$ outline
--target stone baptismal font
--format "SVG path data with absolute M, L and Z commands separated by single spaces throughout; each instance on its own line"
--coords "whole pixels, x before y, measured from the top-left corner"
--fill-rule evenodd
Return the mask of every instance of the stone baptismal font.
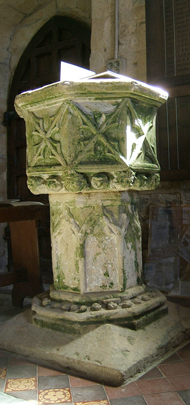
M 114 75 L 109 71 L 78 82 L 66 82 L 58 83 L 18 96 L 16 100 L 16 111 L 25 119 L 26 125 L 28 168 L 27 167 L 28 186 L 34 194 L 48 194 L 50 206 L 53 276 L 54 282 L 48 297 L 43 295 L 35 298 L 32 308 L 35 312 L 33 319 L 35 324 L 65 331 L 82 333 L 96 326 L 107 322 L 134 328 L 147 324 L 166 311 L 164 296 L 157 291 L 149 291 L 143 284 L 141 250 L 141 230 L 138 215 L 138 198 L 136 191 L 155 189 L 159 182 L 159 165 L 156 154 L 155 122 L 157 109 L 167 98 L 167 94 L 123 76 Z
M 26 125 L 27 151 L 27 168 L 28 186 L 33 194 L 49 194 L 53 272 L 53 284 L 49 291 L 34 297 L 32 305 L 32 325 L 22 327 L 37 339 L 44 327 L 51 342 L 56 341 L 56 336 L 73 336 L 68 343 L 45 349 L 37 343 L 38 353 L 32 355 L 81 376 L 114 385 L 118 385 L 126 381 L 169 350 L 169 341 L 180 331 L 168 332 L 168 308 L 165 297 L 161 292 L 147 287 L 143 283 L 141 240 L 141 229 L 138 214 L 138 194 L 142 191 L 155 189 L 159 183 L 159 164 L 157 159 L 155 122 L 158 108 L 167 101 L 167 92 L 110 71 L 73 82 L 59 82 L 16 96 L 15 106 L 17 113 L 24 118 Z M 30 356 L 29 350 L 22 347 L 22 353 Z M 164 326 L 158 322 L 165 322 Z

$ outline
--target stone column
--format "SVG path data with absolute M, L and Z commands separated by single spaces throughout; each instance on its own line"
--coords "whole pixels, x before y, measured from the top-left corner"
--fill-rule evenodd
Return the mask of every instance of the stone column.
M 107 69 L 108 60 L 114 58 L 115 36 L 115 0 L 106 0 L 108 1 L 100 0 L 91 0 L 91 46 L 90 69 L 96 72 L 101 72 Z
M 79 82 L 69 82 L 57 83 L 17 96 L 15 104 L 18 114 L 24 117 L 26 124 L 28 167 L 27 171 L 29 188 L 35 194 L 48 193 L 50 203 L 52 251 L 54 284 L 51 289 L 49 298 L 43 296 L 35 301 L 33 308 L 37 313 L 35 321 L 44 324 L 55 324 L 65 328 L 67 321 L 84 325 L 105 322 L 108 318 L 111 323 L 130 324 L 132 319 L 164 304 L 165 298 L 157 293 L 147 295 L 147 290 L 142 281 L 141 232 L 138 216 L 138 200 L 137 191 L 154 189 L 159 182 L 159 165 L 156 155 L 155 123 L 157 108 L 168 98 L 166 93 L 140 82 L 107 72 Z M 136 297 L 139 308 L 126 313 L 122 308 L 130 308 L 132 304 L 129 300 Z M 143 299 L 138 302 L 137 296 L 142 295 Z M 95 317 L 93 311 L 101 311 Z M 51 312 L 58 307 L 58 313 Z M 105 312 L 110 309 L 109 315 Z
M 97 293 L 101 297 L 109 294 L 118 293 L 122 293 L 127 289 L 141 284 L 142 263 L 141 262 L 141 231 L 136 206 L 133 201 L 133 193 L 131 196 L 126 192 L 101 192 L 102 181 L 107 181 L 105 173 L 101 177 L 96 175 L 93 179 L 93 183 L 97 188 L 101 183 L 100 190 L 94 193 L 68 193 L 59 195 L 55 194 L 50 194 L 52 251 L 54 275 L 54 288 L 56 289 L 51 291 L 51 296 L 55 298 L 68 298 L 73 299 L 71 293 L 75 293 L 75 301 L 93 299 L 93 292 L 97 301 Z

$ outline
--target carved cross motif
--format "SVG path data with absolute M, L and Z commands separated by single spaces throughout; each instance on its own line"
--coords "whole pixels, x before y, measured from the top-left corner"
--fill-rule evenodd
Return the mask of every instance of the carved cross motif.
M 151 132 L 154 124 L 154 114 L 153 108 L 141 106 L 149 112 L 147 122 L 143 122 L 138 106 L 129 99 L 124 99 L 112 106 L 114 110 L 111 114 L 101 113 L 98 110 L 88 114 L 83 111 L 81 105 L 73 101 L 67 101 L 63 103 L 56 114 L 52 117 L 46 117 L 40 118 L 35 113 L 31 113 L 31 118 L 33 127 L 32 134 L 32 140 L 33 146 L 32 151 L 29 155 L 29 167 L 45 165 L 60 165 L 75 170 L 92 163 L 105 165 L 114 164 L 119 165 L 120 170 L 133 165 L 138 168 L 145 161 L 154 166 L 159 167 L 154 146 L 152 140 Z M 61 133 L 61 125 L 64 126 L 64 132 Z M 72 127 L 73 123 L 75 128 L 74 133 Z M 151 113 L 153 116 L 150 121 Z
M 31 166 L 37 166 L 44 163 L 44 159 L 48 162 L 53 164 L 58 163 L 65 166 L 65 161 L 62 153 L 60 141 L 60 126 L 66 112 L 67 107 L 64 103 L 60 108 L 58 112 L 55 116 L 50 118 L 49 116 L 43 118 L 39 118 L 35 113 L 31 113 L 31 117 L 33 128 L 32 134 L 33 140 L 33 156 L 29 155 L 29 162 Z

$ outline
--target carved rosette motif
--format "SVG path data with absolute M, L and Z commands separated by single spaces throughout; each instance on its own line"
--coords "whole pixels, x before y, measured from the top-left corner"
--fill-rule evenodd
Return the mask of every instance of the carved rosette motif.
M 122 190 L 131 189 L 135 190 L 152 189 L 156 187 L 159 181 L 159 164 L 156 156 L 155 133 L 155 119 L 157 108 L 148 104 L 138 102 L 129 98 L 109 102 L 101 101 L 77 102 L 69 100 L 65 101 L 51 114 L 49 109 L 45 115 L 43 111 L 32 111 L 28 114 L 27 127 L 28 157 L 28 185 L 33 194 L 44 193 L 54 193 L 107 190 Z

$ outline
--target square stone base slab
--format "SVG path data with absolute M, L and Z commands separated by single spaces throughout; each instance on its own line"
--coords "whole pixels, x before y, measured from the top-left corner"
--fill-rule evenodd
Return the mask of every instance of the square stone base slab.
M 32 362 L 36 362 L 44 366 L 54 368 L 63 372 L 83 378 L 92 380 L 105 385 L 118 386 L 135 379 L 153 367 L 166 357 L 172 354 L 178 346 L 189 342 L 190 338 L 190 309 L 182 307 L 172 303 L 168 303 L 169 314 L 140 330 L 136 331 L 114 325 L 108 324 L 103 325 L 79 337 L 44 328 L 40 328 L 32 324 L 32 311 L 29 310 L 12 318 L 8 321 L 2 324 L 0 334 L 0 348 L 25 357 Z

